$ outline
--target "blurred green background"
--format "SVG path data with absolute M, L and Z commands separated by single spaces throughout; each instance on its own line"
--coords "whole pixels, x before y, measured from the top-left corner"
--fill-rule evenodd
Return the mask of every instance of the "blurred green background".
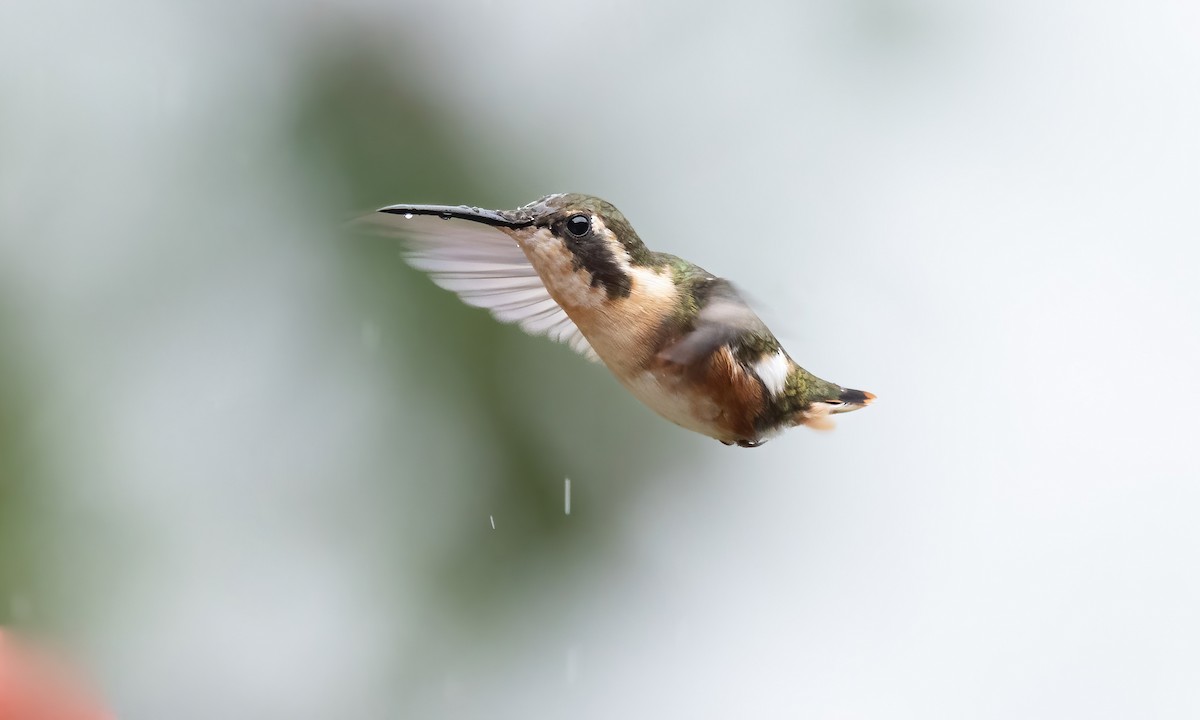
M 77 656 L 122 718 L 639 717 L 1193 717 L 1200 709 L 1196 692 L 1200 542 L 1194 421 L 1200 173 L 1199 16 L 1185 3 L 782 2 L 703 8 L 684 3 L 331 2 L 149 3 L 8 3 L 0 14 L 0 620 Z M 394 241 L 349 233 L 345 221 L 384 203 L 421 202 L 512 208 L 551 192 L 593 192 L 619 205 L 651 247 L 684 256 L 746 288 L 796 360 L 820 375 L 881 396 L 829 435 L 795 430 L 754 451 L 730 448 L 671 426 L 629 397 L 601 367 L 463 304 L 402 263 Z

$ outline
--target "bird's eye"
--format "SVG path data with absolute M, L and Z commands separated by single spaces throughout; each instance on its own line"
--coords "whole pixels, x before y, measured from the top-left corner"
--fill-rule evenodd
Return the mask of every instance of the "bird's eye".
M 568 232 L 573 236 L 577 238 L 582 237 L 588 233 L 590 229 L 590 219 L 587 215 L 577 214 L 568 219 L 566 225 Z

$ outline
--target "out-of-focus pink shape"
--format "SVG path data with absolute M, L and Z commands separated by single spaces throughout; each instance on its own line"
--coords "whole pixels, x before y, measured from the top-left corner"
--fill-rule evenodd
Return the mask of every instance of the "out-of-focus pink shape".
M 9 631 L 0 630 L 0 720 L 114 720 L 115 716 L 105 710 L 86 690 L 84 684 L 61 663 L 47 653 L 16 637 Z

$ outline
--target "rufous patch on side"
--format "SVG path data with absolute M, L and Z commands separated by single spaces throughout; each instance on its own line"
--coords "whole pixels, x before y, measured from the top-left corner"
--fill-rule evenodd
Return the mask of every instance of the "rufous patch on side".
M 618 375 L 622 382 L 633 394 L 663 417 L 681 426 L 727 442 L 759 441 L 756 420 L 764 399 L 764 389 L 756 375 L 748 371 L 737 361 L 729 347 L 722 347 L 694 365 L 680 365 L 657 357 L 644 369 L 625 376 Z
M 749 372 L 737 360 L 728 346 L 722 346 L 711 357 L 700 391 L 712 398 L 724 409 L 720 424 L 724 432 L 724 439 L 758 441 L 758 434 L 755 424 L 758 414 L 765 402 L 764 389 L 757 376 Z

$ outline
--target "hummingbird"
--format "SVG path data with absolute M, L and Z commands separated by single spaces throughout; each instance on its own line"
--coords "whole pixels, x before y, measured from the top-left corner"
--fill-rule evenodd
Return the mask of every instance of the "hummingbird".
M 603 363 L 630 393 L 666 420 L 729 445 L 755 448 L 786 428 L 802 425 L 822 430 L 833 427 L 831 416 L 865 407 L 876 398 L 872 393 L 846 388 L 819 378 L 798 365 L 730 282 L 679 257 L 649 250 L 621 212 L 609 202 L 585 194 L 552 194 L 511 211 L 465 206 L 402 204 L 386 206 L 365 218 L 370 225 L 403 241 L 405 260 L 470 305 L 487 309 L 499 320 L 564 343 L 591 360 Z

